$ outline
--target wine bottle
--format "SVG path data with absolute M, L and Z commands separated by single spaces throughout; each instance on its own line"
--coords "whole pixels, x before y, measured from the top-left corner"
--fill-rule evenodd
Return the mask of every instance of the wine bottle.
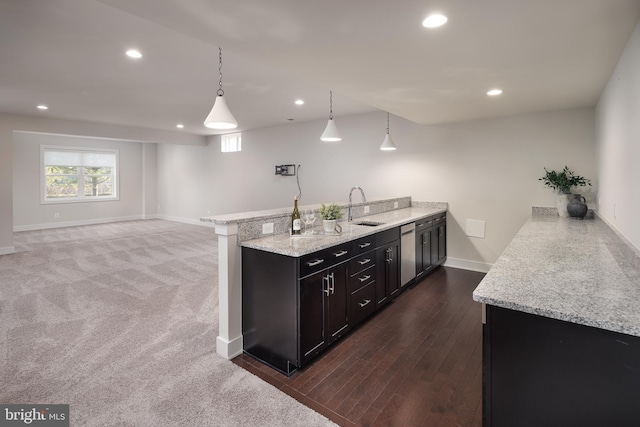
M 301 234 L 301 219 L 300 214 L 298 208 L 298 200 L 297 195 L 294 199 L 294 209 L 291 216 L 291 231 L 293 235 L 297 235 Z

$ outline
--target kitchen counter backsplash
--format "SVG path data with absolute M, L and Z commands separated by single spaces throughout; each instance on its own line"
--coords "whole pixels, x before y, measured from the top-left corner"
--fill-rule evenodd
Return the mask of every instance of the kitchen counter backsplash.
M 289 233 L 290 223 L 290 217 L 293 207 L 290 208 L 280 208 L 276 209 L 206 217 L 201 218 L 200 221 L 222 225 L 233 224 L 238 224 L 238 243 L 271 235 L 262 234 L 262 224 L 270 222 L 274 224 L 274 235 Z M 352 215 L 354 219 L 400 209 L 412 207 L 434 208 L 448 210 L 448 202 L 412 202 L 410 196 L 396 198 L 366 201 L 352 204 Z M 322 221 L 317 212 L 321 204 L 299 206 L 300 211 L 311 209 L 316 210 L 316 226 L 320 225 Z M 336 203 L 342 208 L 343 220 L 347 220 L 348 203 Z M 369 212 L 365 215 L 364 206 L 369 206 Z M 397 201 L 398 207 L 393 206 Z

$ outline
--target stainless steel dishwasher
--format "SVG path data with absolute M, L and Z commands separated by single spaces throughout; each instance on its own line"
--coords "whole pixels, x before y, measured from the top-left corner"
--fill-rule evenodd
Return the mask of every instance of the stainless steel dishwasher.
M 415 250 L 415 223 L 411 223 L 401 226 L 401 286 L 404 286 L 415 278 L 416 271 Z

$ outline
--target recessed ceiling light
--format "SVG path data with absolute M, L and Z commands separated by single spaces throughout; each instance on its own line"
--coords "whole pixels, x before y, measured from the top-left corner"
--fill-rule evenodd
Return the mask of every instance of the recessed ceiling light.
M 38 105 L 37 108 L 41 110 L 47 110 L 48 108 L 48 106 L 44 105 Z
M 141 58 L 142 56 L 141 52 L 135 49 L 131 49 L 126 51 L 126 55 L 132 58 L 137 59 Z
M 504 92 L 500 89 L 492 89 L 487 92 L 487 95 L 492 96 L 498 96 L 502 94 Z
M 184 125 L 182 124 L 177 124 L 176 127 L 180 129 L 184 128 Z
M 445 16 L 440 14 L 433 14 L 428 16 L 423 20 L 422 25 L 427 28 L 434 28 L 439 27 L 445 24 L 448 20 L 449 19 Z
M 301 99 L 297 99 L 295 102 L 296 105 L 303 105 L 304 103 L 305 102 Z

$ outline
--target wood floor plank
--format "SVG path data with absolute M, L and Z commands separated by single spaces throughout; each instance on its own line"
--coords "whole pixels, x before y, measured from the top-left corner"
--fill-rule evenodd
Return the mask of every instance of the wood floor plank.
M 482 418 L 481 401 L 481 305 L 472 301 L 471 294 L 485 274 L 442 267 L 421 282 L 399 295 L 396 299 L 322 354 L 311 364 L 288 377 L 277 372 L 246 355 L 238 356 L 233 362 L 272 384 L 302 403 L 319 412 L 341 426 L 407 426 L 476 427 L 481 425 Z

